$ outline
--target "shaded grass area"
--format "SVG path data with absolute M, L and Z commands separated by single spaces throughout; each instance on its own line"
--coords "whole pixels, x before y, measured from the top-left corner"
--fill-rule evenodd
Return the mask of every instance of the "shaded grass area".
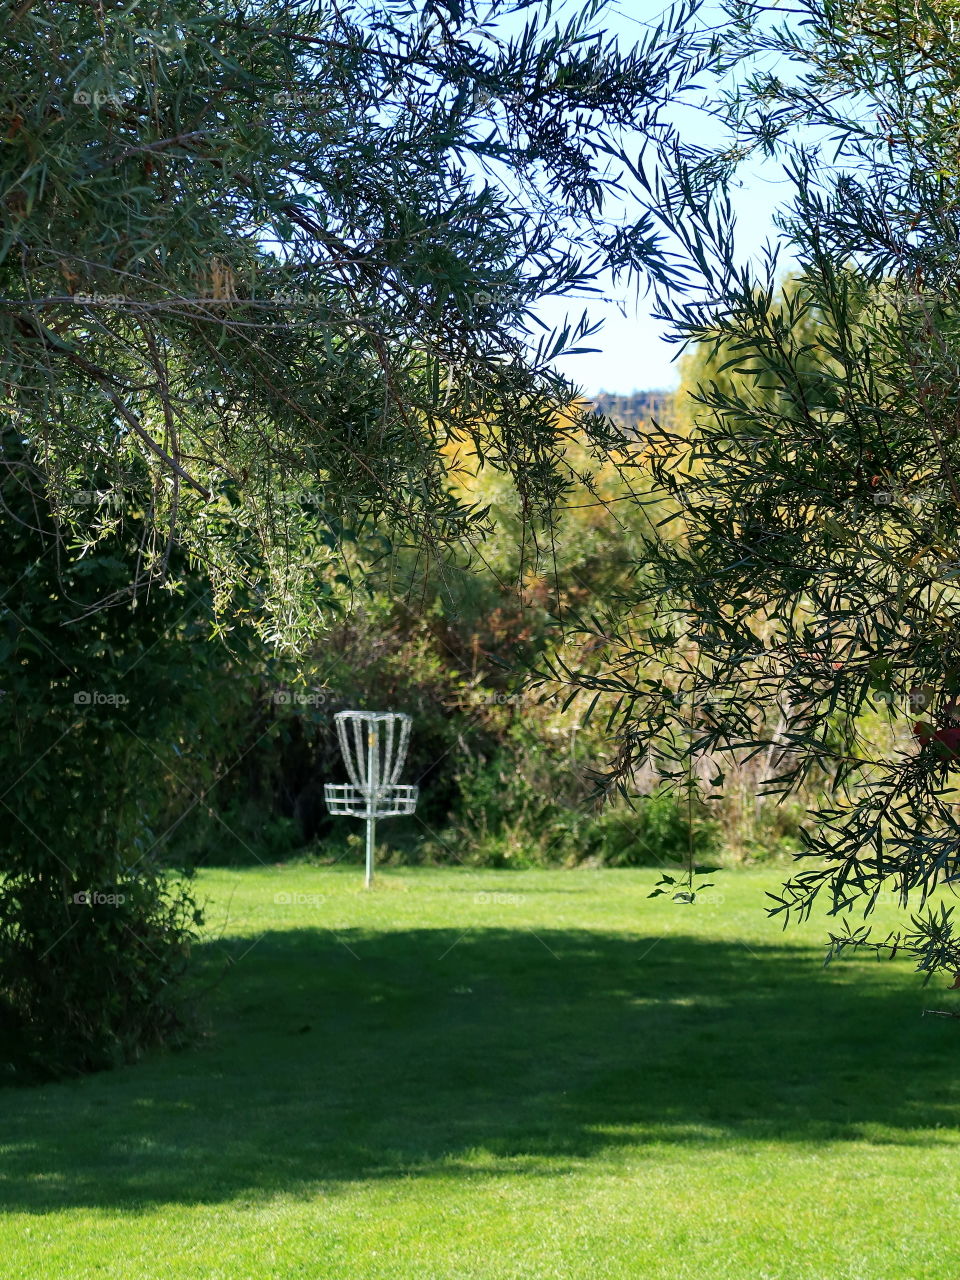
M 196 1048 L 74 1083 L 0 1092 L 0 1201 L 6 1213 L 0 1245 L 11 1276 L 350 1277 L 705 1276 L 898 1280 L 949 1275 L 960 1263 L 953 1226 L 960 1117 L 956 1021 L 919 1016 L 926 1006 L 953 1007 L 949 994 L 922 990 L 907 966 L 858 960 L 822 969 L 822 921 L 784 934 L 763 916 L 763 893 L 777 882 L 770 872 L 725 875 L 719 899 L 689 907 L 647 898 L 656 872 L 387 872 L 374 892 L 363 894 L 355 870 L 293 868 L 204 873 L 199 885 L 211 896 L 211 935 L 198 956 L 209 1025 Z

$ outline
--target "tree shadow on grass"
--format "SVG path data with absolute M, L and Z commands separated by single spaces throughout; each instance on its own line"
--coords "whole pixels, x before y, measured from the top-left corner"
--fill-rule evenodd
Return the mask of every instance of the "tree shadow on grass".
M 379 932 L 290 930 L 203 947 L 201 965 L 211 973 L 225 950 L 236 960 L 214 998 L 210 1034 L 194 1049 L 73 1083 L 0 1091 L 0 1202 L 6 1209 L 41 1212 L 78 1205 L 139 1209 L 161 1202 L 206 1203 L 311 1187 L 329 1194 L 355 1179 L 503 1171 L 553 1175 L 602 1150 L 637 1144 L 656 1159 L 658 1144 L 863 1141 L 931 1144 L 960 1141 L 960 1087 L 955 1079 L 956 1023 L 917 1016 L 928 999 L 903 968 L 855 962 L 823 971 L 816 948 L 755 945 L 674 935 L 641 937 L 576 930 L 482 929 Z

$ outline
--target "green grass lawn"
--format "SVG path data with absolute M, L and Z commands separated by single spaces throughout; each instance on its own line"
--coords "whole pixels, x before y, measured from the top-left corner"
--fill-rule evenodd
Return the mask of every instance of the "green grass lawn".
M 67 1084 L 0 1091 L 1 1279 L 232 1280 L 341 1277 L 351 1280 L 479 1280 L 659 1277 L 680 1280 L 951 1280 L 959 1274 L 960 1022 L 919 1015 L 925 1007 L 955 1007 L 943 989 L 922 989 L 907 965 L 856 959 L 822 969 L 823 921 L 784 933 L 764 916 L 764 892 L 779 883 L 774 871 L 727 873 L 718 879 L 722 900 L 688 906 L 648 897 L 655 871 L 474 872 L 388 869 L 366 894 L 357 868 L 290 868 L 203 872 L 198 888 L 209 899 L 210 937 L 198 954 L 206 986 L 204 1036 L 194 1049 Z

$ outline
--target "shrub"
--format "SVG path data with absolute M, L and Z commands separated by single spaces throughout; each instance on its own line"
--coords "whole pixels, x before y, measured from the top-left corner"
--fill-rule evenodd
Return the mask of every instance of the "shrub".
M 47 497 L 47 479 L 22 439 L 9 428 L 1 438 L 4 469 L 0 475 L 0 533 L 5 551 L 0 569 L 0 656 L 4 665 L 0 703 L 0 773 L 5 781 L 0 847 L 5 872 L 0 900 L 0 1021 L 7 1031 L 5 1059 L 18 1076 L 66 1074 L 99 1068 L 134 1057 L 149 1045 L 177 1040 L 186 1025 L 175 996 L 199 914 L 186 881 L 160 865 L 153 822 L 175 769 L 190 778 L 190 741 L 196 733 L 206 672 L 203 596 L 185 611 L 183 598 L 160 590 L 139 598 L 128 591 L 142 528 L 136 515 L 104 522 L 92 549 L 80 558 L 64 549 Z M 91 528 L 103 514 L 90 511 Z

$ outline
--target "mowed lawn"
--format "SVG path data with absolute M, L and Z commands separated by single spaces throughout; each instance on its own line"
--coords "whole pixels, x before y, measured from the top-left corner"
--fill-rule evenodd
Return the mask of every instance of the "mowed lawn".
M 203 1039 L 193 1049 L 68 1084 L 0 1091 L 0 1275 L 5 1279 L 283 1280 L 287 1277 L 426 1280 L 661 1278 L 670 1280 L 953 1280 L 960 1272 L 960 1021 L 920 1015 L 925 1008 L 960 1008 L 944 983 L 923 990 L 908 965 L 857 959 L 822 969 L 823 920 L 786 933 L 764 916 L 765 892 L 779 883 L 776 871 L 725 873 L 712 900 L 690 906 L 648 897 L 656 871 L 479 872 L 459 870 L 386 870 L 367 894 L 358 868 L 205 871 L 198 888 L 209 901 L 209 938 L 197 955 L 206 992 Z

